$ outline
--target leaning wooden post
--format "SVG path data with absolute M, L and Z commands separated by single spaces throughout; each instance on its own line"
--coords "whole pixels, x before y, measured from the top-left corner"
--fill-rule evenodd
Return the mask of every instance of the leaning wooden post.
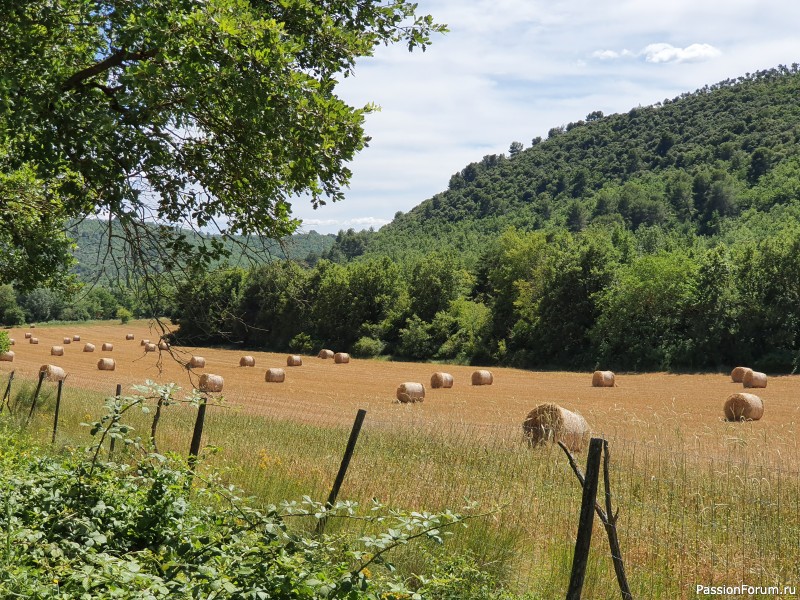
M 4 403 L 8 406 L 10 413 L 11 411 L 10 399 L 11 385 L 14 377 L 15 371 L 11 371 L 8 380 L 6 389 L 3 396 L 0 400 L 0 412 L 1 414 L 3 409 Z
M 39 376 L 38 384 L 33 398 L 27 421 L 30 421 L 34 411 L 41 388 L 45 375 L 45 371 L 40 371 Z
M 567 600 L 580 600 L 587 565 L 592 533 L 596 498 L 599 479 L 600 464 L 603 445 L 603 440 L 599 438 L 592 438 L 589 445 L 579 524 L 575 547 L 572 570 L 567 596 Z
M 115 444 L 116 438 L 112 435 L 110 439 L 109 446 L 109 459 L 111 459 L 115 448 Z M 121 395 L 121 390 L 122 388 L 121 384 L 117 384 L 116 387 L 115 396 L 118 402 L 119 402 Z M 113 416 L 112 426 L 117 424 L 119 418 L 119 414 Z
M 56 401 L 54 418 L 53 429 L 51 444 L 54 444 L 55 442 L 57 432 L 58 420 L 60 409 L 60 405 L 62 396 L 63 380 L 58 380 L 57 396 Z
M 325 506 L 327 510 L 334 506 L 353 454 L 355 447 L 366 413 L 365 409 L 359 409 L 356 416 L 340 467 Z M 327 521 L 327 516 L 323 516 L 318 522 L 316 530 L 317 534 L 321 535 L 324 531 Z
M 203 395 L 198 406 L 198 411 L 191 440 L 189 454 L 189 467 L 193 470 L 197 461 L 203 432 L 207 400 L 207 396 Z
M 189 466 L 192 471 L 194 469 L 199 453 L 204 424 L 208 394 L 222 392 L 224 384 L 223 377 L 213 374 L 205 373 L 200 376 L 199 383 L 199 389 L 202 394 L 199 405 L 189 452 Z

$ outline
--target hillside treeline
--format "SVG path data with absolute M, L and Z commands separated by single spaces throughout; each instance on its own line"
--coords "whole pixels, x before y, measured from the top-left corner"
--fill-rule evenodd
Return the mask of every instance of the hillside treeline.
M 381 256 L 343 264 L 322 260 L 311 269 L 291 262 L 276 262 L 251 270 L 220 270 L 188 281 L 177 290 L 174 318 L 180 324 L 178 341 L 195 344 L 216 343 L 280 351 L 314 352 L 322 346 L 363 356 L 391 355 L 396 358 L 503 364 L 536 368 L 709 369 L 745 364 L 771 371 L 787 371 L 797 364 L 800 336 L 800 228 L 796 220 L 763 240 L 746 236 L 747 228 L 731 232 L 735 244 L 653 228 L 591 227 L 582 232 L 508 230 L 487 244 L 473 269 L 457 255 L 439 251 L 402 263 Z

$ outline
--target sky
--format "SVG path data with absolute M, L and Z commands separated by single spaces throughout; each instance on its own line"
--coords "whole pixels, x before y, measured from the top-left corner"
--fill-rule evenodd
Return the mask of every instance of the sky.
M 308 202 L 296 201 L 292 213 L 303 221 L 301 232 L 335 233 L 341 229 L 381 228 L 399 211 L 405 212 L 446 188 L 451 175 L 488 154 L 506 153 L 514 140 L 528 147 L 535 136 L 546 138 L 549 129 L 583 119 L 591 112 L 621 113 L 750 72 L 800 62 L 800 2 L 774 0 L 418 0 L 418 14 L 430 14 L 451 31 L 436 37 L 426 51 L 409 52 L 403 45 L 377 48 L 375 56 L 359 60 L 353 77 L 343 80 L 337 94 L 354 107 L 374 103 L 382 108 L 366 118 L 366 133 L 372 140 L 350 165 L 353 175 L 344 200 L 313 210 Z

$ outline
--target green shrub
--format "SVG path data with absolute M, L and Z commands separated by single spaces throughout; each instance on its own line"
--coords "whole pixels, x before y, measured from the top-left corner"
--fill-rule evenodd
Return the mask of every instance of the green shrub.
M 301 354 L 312 354 L 314 349 L 314 344 L 311 338 L 307 333 L 301 332 L 292 338 L 289 343 L 289 347 L 291 351 Z
M 120 320 L 121 324 L 127 324 L 133 316 L 131 312 L 127 309 L 123 307 L 119 307 L 116 312 L 116 317 Z
M 357 340 L 352 347 L 352 352 L 355 356 L 365 358 L 372 358 L 381 355 L 386 345 L 380 340 L 365 336 Z
M 145 409 L 157 399 L 172 405 L 176 387 L 151 384 L 135 388 L 142 395 L 107 399 L 105 417 L 89 425 L 96 442 L 92 447 L 55 456 L 26 445 L 6 427 L 0 427 L 0 528 L 6 541 L 0 545 L 0 597 L 56 598 L 192 598 L 310 600 L 318 598 L 349 600 L 377 600 L 387 598 L 423 599 L 393 574 L 388 559 L 393 549 L 421 539 L 441 543 L 451 527 L 462 524 L 468 518 L 448 511 L 437 513 L 390 511 L 376 503 L 361 515 L 356 503 L 340 502 L 330 509 L 310 499 L 257 508 L 216 474 L 190 468 L 182 457 L 154 454 L 152 446 L 127 436 L 133 431 L 120 420 L 129 409 Z M 322 518 L 362 519 L 366 526 L 350 534 L 307 535 Z M 130 450 L 131 465 L 103 460 L 106 437 L 119 438 Z M 196 395 L 182 401 L 197 404 Z

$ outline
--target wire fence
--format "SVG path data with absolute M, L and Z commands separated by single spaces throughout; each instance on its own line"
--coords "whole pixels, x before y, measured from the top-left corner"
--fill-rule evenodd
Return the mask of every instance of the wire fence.
M 624 429 L 605 432 L 611 451 L 611 493 L 619 510 L 618 533 L 634 598 L 694 598 L 702 595 L 697 586 L 737 588 L 725 597 L 759 597 L 750 590 L 779 587 L 784 597 L 791 597 L 792 585 L 800 592 L 800 452 L 794 427 L 769 437 L 743 423 L 740 428 L 685 440 L 677 431 L 674 445 L 628 438 Z M 454 536 L 443 551 L 468 554 L 476 564 L 501 576 L 514 589 L 544 598 L 561 597 L 567 588 L 582 491 L 561 449 L 552 445 L 532 448 L 526 443 L 521 427 L 407 418 L 402 422 L 367 415 L 339 497 L 368 505 L 375 498 L 392 507 L 422 510 L 459 509 L 473 502 L 490 514 Z M 222 449 L 206 460 L 263 504 L 307 495 L 324 502 L 339 467 L 355 413 L 349 408 L 266 398 L 257 394 L 227 399 L 226 406 L 209 406 L 202 444 Z M 105 377 L 67 379 L 61 411 L 61 443 L 82 438 L 77 423 L 99 416 L 103 395 L 114 395 L 114 385 Z M 619 597 L 606 537 L 596 522 L 584 592 L 586 598 Z M 162 417 L 158 438 L 160 450 L 187 452 L 196 410 L 178 405 Z M 428 549 L 408 548 L 400 558 L 410 570 L 424 569 Z M 52 417 L 52 402 L 45 402 L 33 426 L 45 430 Z M 140 433 L 148 430 L 151 416 L 138 414 L 132 422 Z M 335 533 L 362 525 L 335 522 L 328 530 Z M 30 378 L 17 373 L 13 387 L 31 384 Z M 5 389 L 7 378 L 0 378 L 0 393 Z

